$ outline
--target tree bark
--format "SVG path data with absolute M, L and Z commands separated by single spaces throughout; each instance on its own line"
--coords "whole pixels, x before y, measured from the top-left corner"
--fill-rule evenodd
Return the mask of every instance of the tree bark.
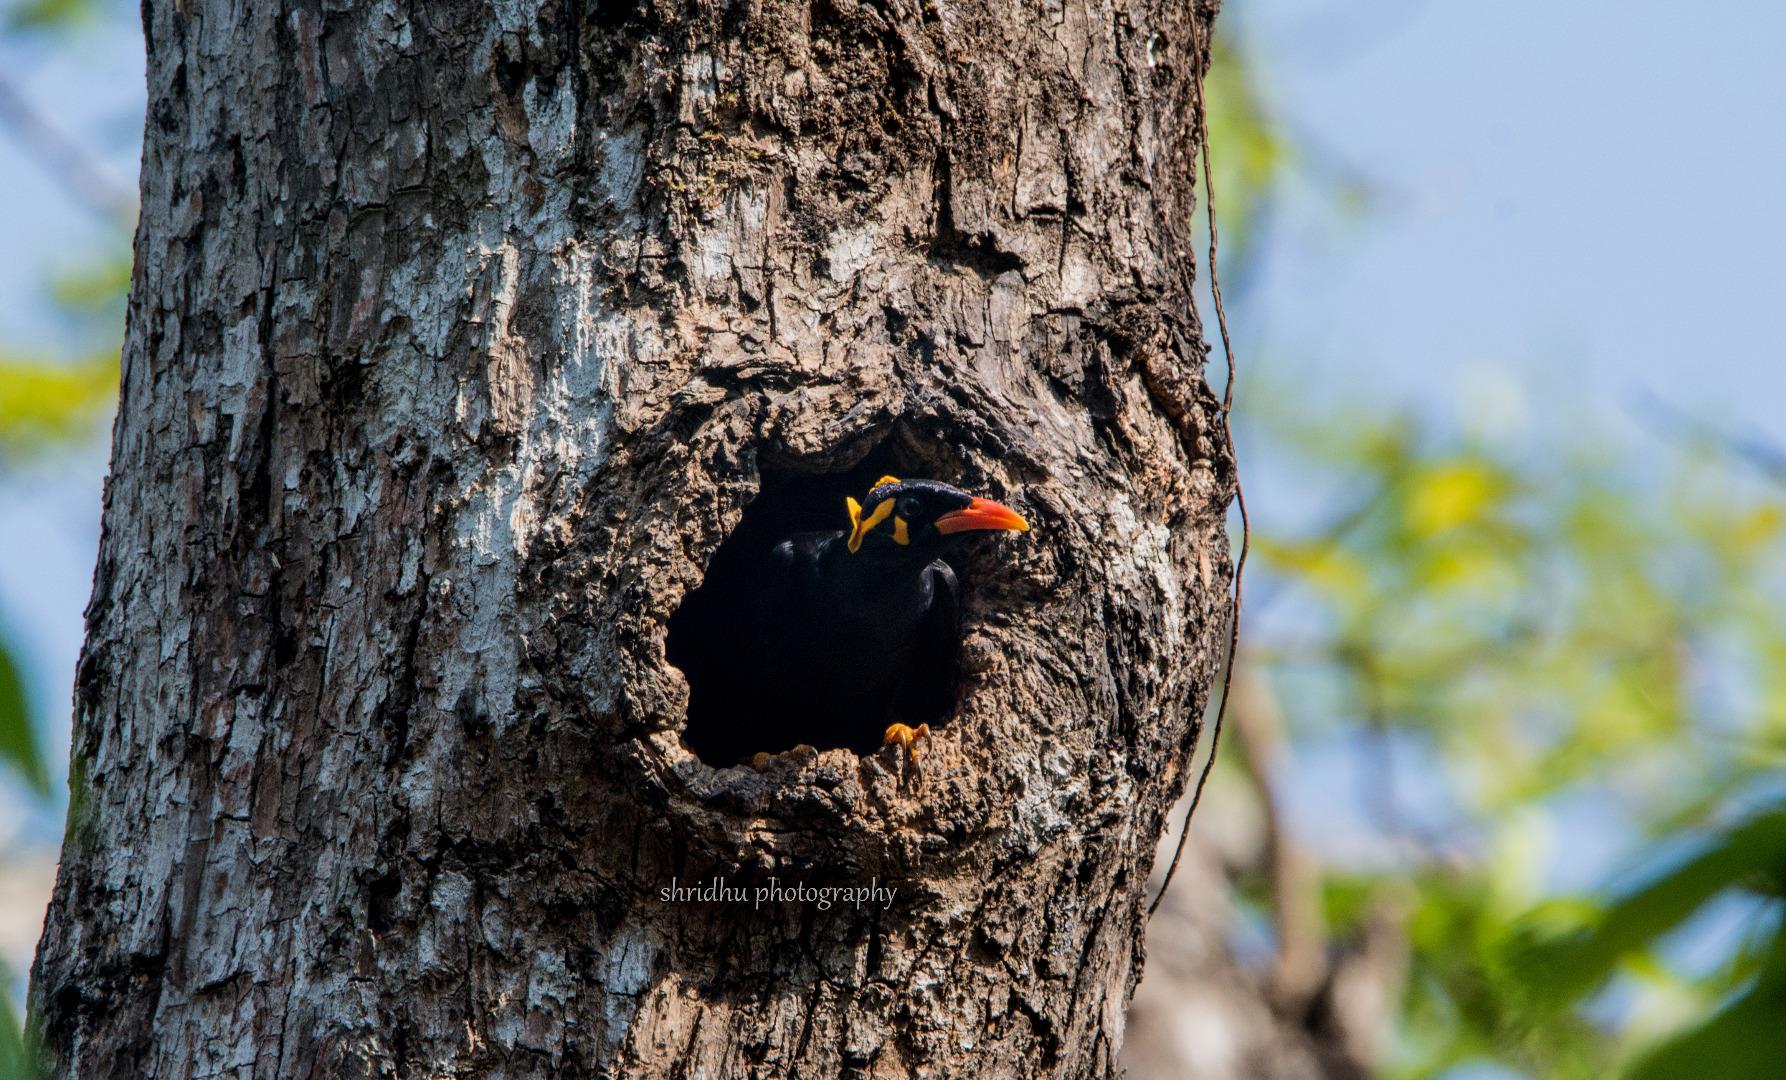
M 1144 883 L 1218 662 L 1229 608 L 1223 514 L 1233 486 L 1191 297 L 1193 27 L 1214 8 L 1143 0 L 748 3 L 244 5 L 147 0 L 149 98 L 137 259 L 101 551 L 78 678 L 68 839 L 32 983 L 33 1021 L 57 1076 L 1101 1076 L 1112 1075 L 1141 955 Z M 665 624 L 768 474 L 798 477 L 884 464 L 1005 498 L 1037 526 L 1022 542 L 977 547 L 961 562 L 967 623 L 960 705 L 912 769 L 899 756 L 834 750 L 765 772 L 705 766 L 680 744 L 687 684 L 664 659 Z M 723 878 L 734 888 L 876 885 L 895 890 L 891 904 L 667 902 L 664 889 Z

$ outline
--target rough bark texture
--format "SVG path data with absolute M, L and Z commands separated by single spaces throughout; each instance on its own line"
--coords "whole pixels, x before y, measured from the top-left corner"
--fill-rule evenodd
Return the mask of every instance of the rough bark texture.
M 1231 487 L 1190 296 L 1192 24 L 1214 9 L 1152 0 L 577 4 L 566 0 L 286 5 L 147 0 L 149 106 L 136 270 L 101 554 L 78 681 L 70 830 L 33 982 L 34 1019 L 60 1076 L 1096 1076 L 1112 1074 L 1141 957 L 1144 882 L 1220 652 L 1228 565 L 1222 520 Z M 1023 543 L 978 548 L 963 567 L 968 625 L 962 704 L 917 775 L 890 752 L 862 759 L 844 750 L 766 773 L 703 766 L 678 743 L 687 687 L 663 656 L 665 622 L 770 469 L 836 473 L 870 456 L 1012 501 L 1037 525 Z M 662 889 L 723 876 L 733 885 L 880 883 L 898 890 L 891 907 L 665 903 Z

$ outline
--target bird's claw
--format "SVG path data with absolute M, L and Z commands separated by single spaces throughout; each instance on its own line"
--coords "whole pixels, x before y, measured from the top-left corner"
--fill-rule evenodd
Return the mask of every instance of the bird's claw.
M 809 744 L 799 744 L 789 750 L 778 753 L 758 752 L 751 759 L 752 767 L 759 772 L 763 772 L 777 765 L 789 763 L 802 764 L 817 756 L 817 749 Z
M 917 759 L 917 744 L 919 740 L 928 738 L 930 734 L 927 723 L 921 723 L 914 728 L 902 723 L 894 723 L 886 729 L 883 739 L 883 746 L 898 745 L 905 748 L 909 759 L 914 763 Z

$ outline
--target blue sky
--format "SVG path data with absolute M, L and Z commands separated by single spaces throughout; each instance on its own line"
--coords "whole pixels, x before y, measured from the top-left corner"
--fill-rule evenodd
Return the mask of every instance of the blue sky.
M 70 35 L 13 34 L 0 37 L 0 72 L 37 112 L 85 150 L 125 192 L 134 192 L 145 103 L 143 47 L 134 5 L 112 5 L 115 17 Z M 108 252 L 120 240 L 117 227 L 73 197 L 63 181 L 30 155 L 10 128 L 0 127 L 0 247 L 9 257 L 0 260 L 0 343 L 12 349 L 77 345 L 71 326 L 50 304 L 45 284 L 49 273 L 74 269 Z
M 1775 322 L 1786 288 L 1786 72 L 1777 55 L 1786 34 L 1786 6 L 1763 3 L 1684 6 L 1663 2 L 1337 3 L 1300 0 L 1235 0 L 1223 17 L 1235 19 L 1273 109 L 1298 132 L 1365 178 L 1374 195 L 1368 215 L 1353 224 L 1295 187 L 1266 243 L 1247 349 L 1262 361 L 1333 381 L 1340 392 L 1461 412 L 1489 391 L 1526 397 L 1531 424 L 1576 423 L 1584 416 L 1626 432 L 1632 395 L 1647 390 L 1738 426 L 1778 430 L 1786 376 Z

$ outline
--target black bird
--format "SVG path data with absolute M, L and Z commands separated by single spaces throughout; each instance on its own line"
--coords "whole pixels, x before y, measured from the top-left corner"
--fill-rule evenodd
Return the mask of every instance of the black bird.
M 745 551 L 725 566 L 717 556 L 707 578 L 671 621 L 668 653 L 690 682 L 688 742 L 710 764 L 732 764 L 753 755 L 760 769 L 778 752 L 848 747 L 864 754 L 890 742 L 910 747 L 951 709 L 960 636 L 958 583 L 954 571 L 938 557 L 949 537 L 974 530 L 1028 531 L 1028 523 L 1012 509 L 940 482 L 884 477 L 861 500 L 845 499 L 850 529 L 801 533 Z

